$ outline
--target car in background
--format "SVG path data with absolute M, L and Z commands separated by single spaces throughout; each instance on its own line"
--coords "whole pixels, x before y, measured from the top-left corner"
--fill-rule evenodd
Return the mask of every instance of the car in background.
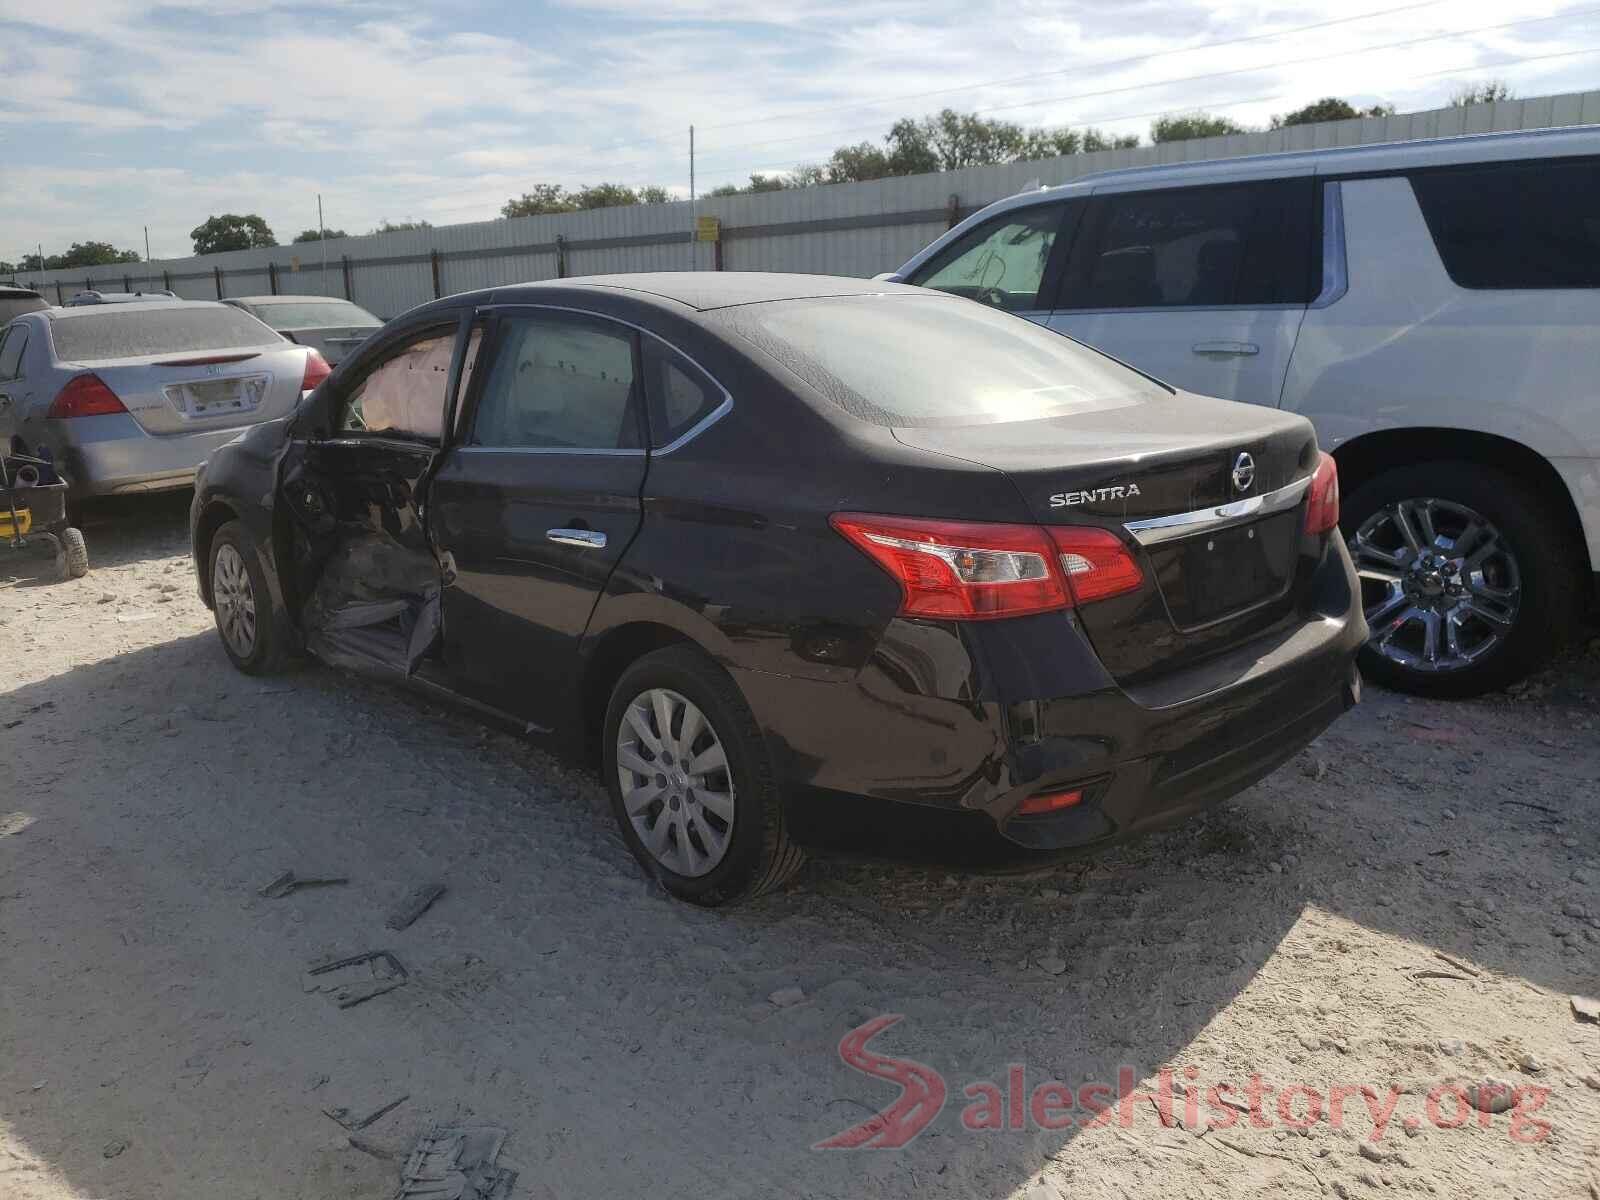
M 84 290 L 76 293 L 66 302 L 66 306 L 71 307 L 91 305 L 121 303 L 142 303 L 156 301 L 177 301 L 182 299 L 170 290 L 115 293 L 92 290 Z
M 190 506 L 193 562 L 227 657 L 244 673 L 266 673 L 302 647 L 329 663 L 403 681 L 577 747 L 597 748 L 621 833 L 642 865 L 678 897 L 712 905 L 776 886 L 800 863 L 785 809 L 824 794 L 933 805 L 1029 851 L 1077 850 L 1174 821 L 1249 785 L 1292 757 L 1360 696 L 1354 656 L 1365 635 L 1351 559 L 1337 532 L 1338 477 L 1305 418 L 1181 393 L 1071 340 L 935 292 L 822 276 L 703 272 L 611 276 L 495 288 L 434 301 L 392 322 L 335 371 L 289 420 L 258 426 L 208 460 Z
M 961 223 L 887 278 L 951 292 L 1060 330 L 1182 388 L 1306 415 L 1338 462 L 1344 490 L 1343 526 L 1360 573 L 1371 637 L 1362 661 L 1370 677 L 1425 696 L 1466 696 L 1505 686 L 1537 667 L 1574 632 L 1600 587 L 1600 215 L 1600 130 L 1584 127 L 1427 140 L 1119 170 L 1001 200 Z
M 382 320 L 350 301 L 339 298 L 292 295 L 270 295 L 230 298 L 222 302 L 244 309 L 295 342 L 316 348 L 333 367 L 382 326 Z
M 304 394 L 328 375 L 329 367 L 314 349 L 295 345 L 250 315 L 214 302 L 156 302 L 48 308 L 18 316 L 0 331 L 0 443 L 15 452 L 50 458 L 71 485 L 73 498 L 188 487 L 201 460 L 253 424 L 288 415 Z
M 50 306 L 40 293 L 34 290 L 11 285 L 0 285 L 0 326 L 23 313 L 39 311 Z

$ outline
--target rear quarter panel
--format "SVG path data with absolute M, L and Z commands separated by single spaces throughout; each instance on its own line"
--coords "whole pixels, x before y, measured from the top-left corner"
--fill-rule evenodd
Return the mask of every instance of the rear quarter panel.
M 1389 177 L 1341 181 L 1349 281 L 1347 294 L 1331 305 L 1307 312 L 1286 380 L 1282 406 L 1313 419 L 1322 447 L 1332 450 L 1367 433 L 1411 427 L 1439 427 L 1491 433 L 1525 445 L 1549 459 L 1568 482 L 1583 521 L 1592 562 L 1600 562 L 1600 370 L 1596 370 L 1595 330 L 1600 327 L 1600 290 L 1475 290 L 1458 287 L 1446 273 L 1408 179 Z

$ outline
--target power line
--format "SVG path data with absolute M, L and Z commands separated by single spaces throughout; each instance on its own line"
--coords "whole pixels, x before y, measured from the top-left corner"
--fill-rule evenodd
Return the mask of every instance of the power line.
M 974 113 L 983 114 L 1126 93 L 1251 74 L 1293 66 L 1323 62 L 1359 55 L 1380 53 L 1435 42 L 1452 40 L 1528 25 L 1600 13 L 1600 6 L 1590 6 L 1536 18 L 1529 18 L 1447 33 L 1427 35 L 1386 44 L 1244 68 L 1222 71 L 976 109 Z M 845 136 L 879 128 L 875 125 L 817 131 L 803 135 L 736 144 L 720 148 L 722 153 Z M 1593 53 L 1597 50 L 1577 50 L 1484 63 L 1477 63 L 1421 74 L 1419 78 L 1455 74 Z M 1083 128 L 1163 115 L 1174 110 L 1171 106 L 1149 111 L 1103 116 L 1090 121 L 1070 124 L 1065 128 Z M 734 165 L 725 160 L 723 164 L 698 167 L 696 172 L 707 179 L 743 173 L 750 163 Z M 656 160 L 641 159 L 605 165 L 599 175 L 655 165 Z M 1283 94 L 1206 105 L 1210 108 L 1224 108 L 1283 99 Z M 436 216 L 479 209 L 478 203 L 433 210 Z M 440 200 L 479 192 L 479 188 L 439 194 Z
M 841 111 L 849 111 L 905 101 L 974 90 L 1060 75 L 1107 69 L 1179 55 L 1273 39 L 1381 17 L 1392 16 L 1418 9 L 1437 6 L 1446 0 L 1420 0 L 1418 2 L 1295 27 L 1204 43 L 1115 60 L 1105 60 L 1052 71 L 1035 72 L 999 79 L 970 83 L 947 88 L 883 97 L 836 106 L 778 114 L 741 121 L 698 127 L 703 129 L 724 129 L 791 120 Z M 601 152 L 677 142 L 680 135 L 673 134 L 617 143 L 595 148 Z

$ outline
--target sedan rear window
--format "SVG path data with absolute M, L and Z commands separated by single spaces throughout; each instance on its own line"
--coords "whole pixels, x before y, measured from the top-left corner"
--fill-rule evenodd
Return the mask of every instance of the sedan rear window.
M 744 306 L 725 310 L 736 332 L 795 372 L 826 398 L 858 419 L 889 427 L 982 424 L 1039 419 L 1057 415 L 1125 407 L 1168 394 L 1163 385 L 1067 337 L 975 302 L 950 298 L 894 296 L 792 301 Z
M 38 296 L 14 294 L 0 295 L 0 324 L 3 324 L 24 313 L 38 311 L 50 306 Z
M 265 303 L 252 306 L 250 310 L 274 328 L 281 330 L 296 330 L 340 326 L 375 327 L 382 324 L 374 315 L 348 301 L 332 300 L 307 302 Z
M 282 341 L 279 335 L 248 313 L 229 307 L 174 304 L 158 308 L 106 310 L 51 321 L 51 335 L 58 361 L 87 362 L 179 352 L 189 352 L 272 345 Z

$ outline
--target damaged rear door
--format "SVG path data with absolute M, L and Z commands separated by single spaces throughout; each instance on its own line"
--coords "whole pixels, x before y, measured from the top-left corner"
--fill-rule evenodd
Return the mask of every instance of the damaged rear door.
M 298 618 L 309 648 L 323 660 L 351 667 L 410 675 L 433 646 L 439 632 L 442 573 L 425 525 L 423 497 L 440 449 L 450 401 L 478 335 L 464 342 L 465 323 L 453 314 L 441 312 L 428 323 L 393 336 L 368 364 L 326 397 L 319 396 L 305 437 L 291 445 L 282 467 L 280 490 L 292 523 L 289 532 Z
M 429 520 L 436 541 L 448 559 L 449 584 L 443 595 L 444 662 L 452 687 L 483 703 L 549 730 L 567 725 L 576 705 L 578 646 L 600 592 L 640 526 L 647 459 L 636 329 L 597 314 L 537 306 L 508 306 L 493 311 L 487 351 L 466 398 L 459 444 L 445 454 L 431 486 Z

